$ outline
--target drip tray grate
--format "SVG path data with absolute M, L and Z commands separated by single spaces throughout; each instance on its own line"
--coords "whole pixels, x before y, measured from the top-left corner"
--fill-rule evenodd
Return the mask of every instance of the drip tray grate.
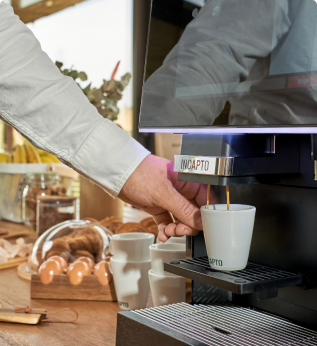
M 244 270 L 227 272 L 213 270 L 209 265 L 207 257 L 202 257 L 200 258 L 194 258 L 183 260 L 167 262 L 164 263 L 164 269 L 168 272 L 178 275 L 216 287 L 238 294 L 245 294 L 258 292 L 259 299 L 265 299 L 277 297 L 278 292 L 278 288 L 299 285 L 303 285 L 303 274 L 296 274 L 261 265 L 250 263 L 247 266 Z
M 175 338 L 181 335 L 183 342 L 185 337 L 190 338 L 183 344 L 190 345 L 235 346 L 292 346 L 290 345 L 304 346 L 308 345 L 312 346 L 317 345 L 317 332 L 297 325 L 285 319 L 266 313 L 259 312 L 248 308 L 245 308 L 229 303 L 209 305 L 192 305 L 185 303 L 181 303 L 140 310 L 132 311 L 131 314 L 135 314 L 145 319 L 139 321 L 145 323 L 148 319 L 153 328 L 153 323 L 160 325 L 161 331 L 167 332 Z M 148 345 L 141 342 L 140 345 Z

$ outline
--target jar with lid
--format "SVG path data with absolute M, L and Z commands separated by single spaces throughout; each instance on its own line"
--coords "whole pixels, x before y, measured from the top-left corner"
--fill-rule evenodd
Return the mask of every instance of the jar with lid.
M 59 175 L 55 173 L 34 173 L 26 175 L 26 185 L 23 191 L 22 200 L 22 218 L 24 223 L 29 229 L 38 231 L 37 232 L 39 236 L 49 228 L 61 222 L 69 219 L 73 219 L 76 217 L 75 206 L 76 197 L 66 196 L 66 188 L 60 185 Z

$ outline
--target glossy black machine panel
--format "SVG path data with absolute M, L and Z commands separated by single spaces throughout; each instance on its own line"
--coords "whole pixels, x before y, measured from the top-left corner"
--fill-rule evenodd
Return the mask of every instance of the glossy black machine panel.
M 317 51 L 316 29 L 317 25 L 317 2 L 312 0 L 157 0 L 152 0 L 152 8 L 149 32 L 145 78 L 142 95 L 142 103 L 140 115 L 140 131 L 144 132 L 199 133 L 218 129 L 218 133 L 235 130 L 241 133 L 259 132 L 274 133 L 285 133 L 285 127 L 290 128 L 298 133 L 316 133 Z
M 254 205 L 257 210 L 249 261 L 258 266 L 263 266 L 290 273 L 289 287 L 281 282 L 263 290 L 255 284 L 254 291 L 258 293 L 237 294 L 234 290 L 242 292 L 242 286 L 222 284 L 218 287 L 206 285 L 206 279 L 193 281 L 193 303 L 213 304 L 218 300 L 232 299 L 235 304 L 256 308 L 293 320 L 317 330 L 317 186 L 316 179 L 317 142 L 315 137 L 317 132 L 317 44 L 316 33 L 317 3 L 313 0 L 153 0 L 148 43 L 146 68 L 140 117 L 140 132 L 166 132 L 183 134 L 181 155 L 175 157 L 174 168 L 179 174 L 179 180 L 212 185 L 221 203 L 225 202 L 225 186 L 230 185 L 231 203 Z M 198 258 L 206 255 L 203 233 L 191 239 L 192 257 Z M 233 286 L 233 295 L 222 289 Z M 178 269 L 169 267 L 175 274 Z M 180 272 L 185 273 L 185 265 Z
M 279 152 L 279 141 L 290 140 L 298 146 L 298 152 L 290 151 L 289 160 L 295 161 L 298 168 L 298 173 L 276 175 L 276 182 L 266 182 L 264 176 L 261 183 L 251 184 L 231 184 L 230 189 L 231 203 L 254 205 L 257 210 L 249 261 L 258 264 L 294 273 L 311 273 L 311 281 L 316 280 L 317 264 L 317 215 L 315 211 L 317 207 L 317 183 L 314 178 L 314 138 L 308 135 L 297 135 L 293 136 L 281 135 L 276 140 L 276 152 L 273 156 Z M 311 282 L 312 288 L 306 289 L 296 286 L 278 289 L 278 297 L 271 299 L 259 300 L 256 294 L 239 295 L 235 294 L 232 299 L 240 304 L 259 308 L 310 326 L 317 330 L 317 295 L 316 282 Z M 210 303 L 214 301 L 215 291 L 208 294 L 209 286 L 193 281 L 193 303 L 201 302 Z M 199 257 L 206 256 L 206 250 L 202 233 L 192 239 L 192 257 Z M 226 199 L 224 186 L 214 186 L 213 190 L 218 196 L 220 202 L 225 203 Z M 191 174 L 181 174 L 187 176 L 185 180 L 190 180 Z M 198 175 L 204 181 L 209 177 Z M 259 173 L 266 167 L 259 166 Z M 246 159 L 255 159 L 251 157 Z
M 316 245 L 317 247 L 316 225 L 317 219 L 315 211 L 317 204 L 316 189 L 301 189 L 294 187 L 282 187 L 249 185 L 251 186 L 236 186 L 231 188 L 231 194 L 233 201 L 239 201 L 239 203 L 247 203 L 258 207 L 249 260 L 254 263 L 264 264 L 276 268 L 293 272 L 316 271 L 317 266 Z M 299 286 L 279 289 L 277 298 L 266 300 L 258 300 L 256 294 L 241 296 L 235 295 L 234 300 L 239 303 L 246 304 L 307 324 L 317 330 L 317 289 L 305 290 Z M 213 295 L 207 293 L 210 288 L 198 282 L 193 282 L 193 303 L 200 302 L 203 296 L 203 302 L 208 303 L 213 302 Z M 206 256 L 203 234 L 199 234 L 193 241 L 194 257 Z

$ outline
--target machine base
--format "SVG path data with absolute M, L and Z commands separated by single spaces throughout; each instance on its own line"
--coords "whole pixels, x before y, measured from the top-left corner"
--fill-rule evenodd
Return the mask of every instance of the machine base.
M 175 304 L 140 310 L 118 313 L 116 346 L 136 345 L 141 346 L 177 346 L 184 345 L 201 346 L 208 345 L 212 346 L 245 345 L 273 345 L 282 346 L 286 345 L 317 346 L 317 332 L 297 325 L 286 319 L 229 303 L 206 305 L 192 305 L 185 303 Z

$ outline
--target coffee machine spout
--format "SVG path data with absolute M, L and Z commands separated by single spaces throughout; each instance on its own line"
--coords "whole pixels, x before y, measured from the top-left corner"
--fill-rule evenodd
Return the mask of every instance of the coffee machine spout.
M 223 186 L 228 185 L 254 184 L 278 182 L 281 176 L 290 175 L 295 175 L 300 173 L 300 145 L 298 136 L 286 135 L 279 136 L 266 134 L 244 134 L 228 135 L 184 134 L 182 137 L 181 155 L 175 155 L 174 164 L 174 171 L 179 172 L 178 179 L 182 181 Z

